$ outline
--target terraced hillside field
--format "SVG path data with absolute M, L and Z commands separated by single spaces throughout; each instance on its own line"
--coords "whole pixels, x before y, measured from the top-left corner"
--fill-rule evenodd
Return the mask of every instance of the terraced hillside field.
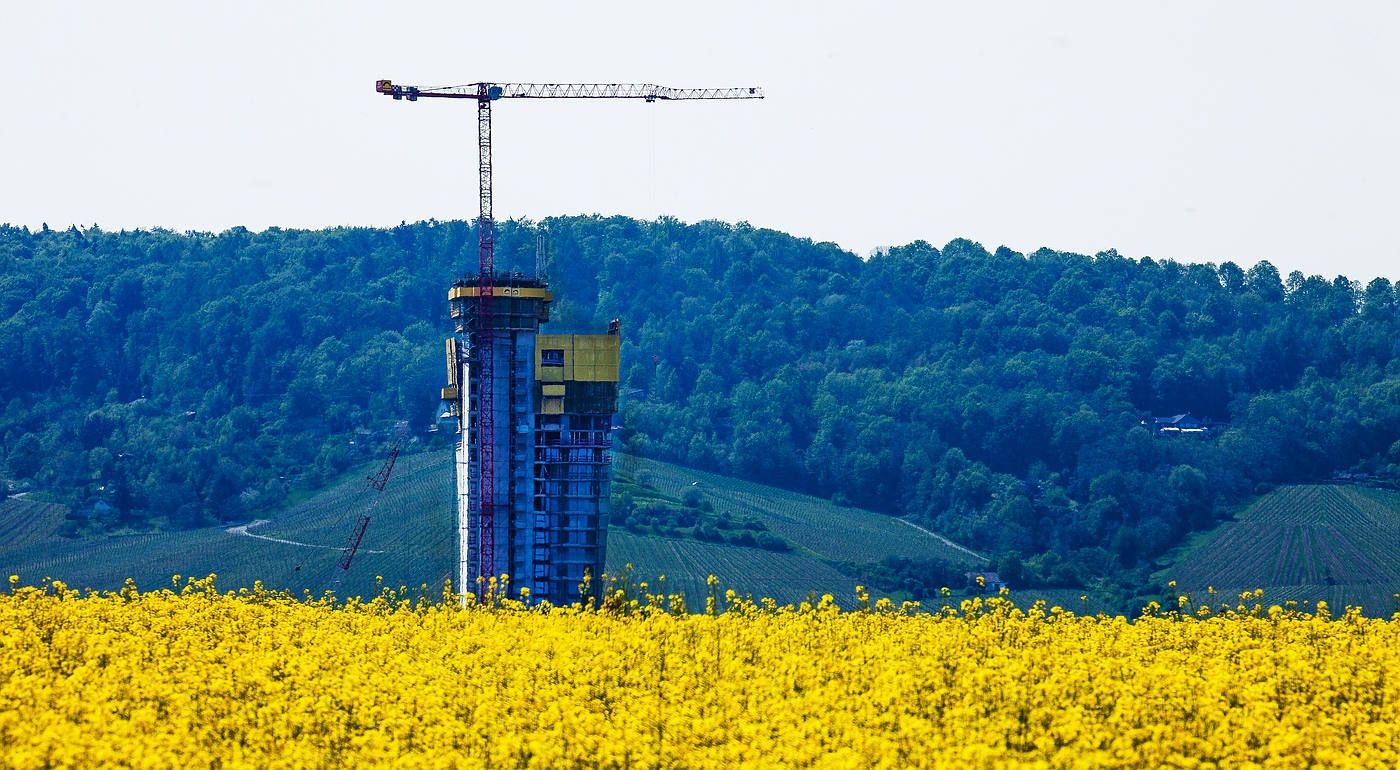
M 1400 493 L 1343 486 L 1285 486 L 1266 496 L 1234 522 L 1223 523 L 1212 535 L 1159 575 L 1161 581 L 1176 580 L 1179 590 L 1203 596 L 1209 587 L 1228 597 L 1248 589 L 1263 588 L 1270 602 L 1327 600 L 1333 607 L 1359 603 L 1371 613 L 1388 615 L 1400 586 Z
M 0 559 L 8 551 L 24 548 L 55 537 L 62 526 L 67 509 L 62 505 L 19 498 L 0 499 Z
M 748 515 L 761 521 L 774 532 L 824 558 L 836 561 L 874 562 L 891 555 L 922 560 L 937 559 L 953 562 L 984 562 L 984 557 L 939 536 L 891 516 L 855 508 L 840 507 L 820 498 L 648 459 L 621 454 L 615 460 L 618 469 L 633 475 L 648 470 L 655 488 L 677 497 L 693 487 L 700 489 L 719 511 L 727 510 L 738 519 Z
M 451 451 L 402 457 L 375 509 L 361 549 L 349 573 L 342 574 L 335 565 L 356 517 L 375 501 L 360 475 L 268 519 L 222 528 L 117 537 L 64 538 L 57 536 L 63 508 L 10 500 L 0 512 L 0 571 L 34 583 L 48 576 L 78 587 L 116 589 L 129 577 L 145 588 L 166 585 L 173 574 L 200 576 L 215 573 L 222 588 L 245 587 L 260 579 L 266 586 L 316 594 L 332 588 L 342 595 L 375 593 L 374 576 L 383 576 L 385 584 L 438 587 L 453 573 L 455 553 Z M 816 498 L 658 462 L 619 455 L 615 462 L 627 473 L 650 470 L 655 487 L 678 496 L 697 481 L 716 510 L 758 519 L 801 549 L 788 553 L 634 534 L 615 526 L 609 536 L 608 571 L 618 573 L 631 563 L 635 579 L 653 582 L 658 575 L 666 575 L 669 592 L 682 591 L 703 606 L 706 579 L 711 573 L 722 579 L 722 588 L 788 603 L 827 593 L 849 602 L 856 582 L 838 572 L 829 561 L 877 561 L 889 555 L 967 561 L 981 558 L 925 531 L 879 513 L 835 506 Z
M 361 477 L 339 484 L 275 517 L 274 521 L 248 526 L 126 536 L 72 539 L 50 536 L 14 545 L 11 539 L 15 530 L 3 525 L 14 517 L 0 520 L 0 574 L 18 574 L 26 583 L 53 577 L 76 587 L 116 589 L 129 577 L 145 588 L 168 584 L 173 574 L 200 576 L 215 573 L 222 588 L 250 587 L 256 579 L 271 587 L 318 593 L 335 587 L 344 595 L 375 593 L 375 576 L 382 576 L 386 584 L 416 586 L 427 583 L 437 591 L 453 567 L 453 535 L 451 451 L 406 456 L 397 463 L 392 480 L 375 509 L 361 549 L 347 574 L 335 566 L 355 518 L 373 501 Z
M 306 544 L 294 552 L 304 560 L 329 557 L 330 562 L 337 560 L 356 519 L 363 511 L 372 518 L 353 567 L 412 587 L 426 582 L 437 587 L 451 574 L 455 552 L 455 521 L 452 452 L 447 450 L 404 457 L 395 467 L 392 478 L 379 500 L 362 478 L 338 485 L 283 513 L 270 522 L 248 530 L 251 535 Z
M 709 575 L 721 576 L 720 594 L 729 589 L 758 598 L 773 598 L 781 604 L 798 604 L 814 594 L 818 597 L 829 592 L 844 607 L 854 595 L 856 581 L 843 575 L 824 562 L 802 555 L 652 536 L 640 536 L 615 528 L 609 533 L 608 572 L 619 575 L 630 563 L 634 580 L 649 582 L 649 592 L 663 591 L 656 578 L 665 576 L 664 593 L 684 593 L 692 609 L 703 609 L 708 590 L 706 582 Z

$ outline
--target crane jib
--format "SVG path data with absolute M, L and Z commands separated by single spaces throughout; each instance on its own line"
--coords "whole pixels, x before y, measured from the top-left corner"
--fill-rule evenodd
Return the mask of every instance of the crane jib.
M 417 87 L 396 85 L 388 80 L 376 81 L 375 91 L 397 99 L 440 98 L 487 100 L 507 98 L 535 99 L 540 98 L 634 98 L 648 101 L 750 99 L 764 99 L 762 88 L 750 87 L 711 89 L 680 89 L 648 84 L 518 84 L 514 83 L 496 84 L 482 83 L 454 86 Z

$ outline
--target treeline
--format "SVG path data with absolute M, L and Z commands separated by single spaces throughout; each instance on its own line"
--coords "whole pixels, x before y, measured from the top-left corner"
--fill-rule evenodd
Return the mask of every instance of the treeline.
M 1189 265 L 1104 252 L 1092 257 L 1045 250 L 1026 255 L 958 240 L 940 249 L 918 242 L 861 259 L 836 247 L 740 224 L 573 217 L 498 225 L 499 265 L 533 271 L 536 232 L 548 237 L 556 331 L 601 331 L 613 316 L 623 320 L 624 442 L 634 452 L 807 491 L 917 520 L 989 554 L 1022 584 L 1096 587 L 1108 594 L 1145 590 L 1153 560 L 1191 530 L 1211 526 L 1227 507 L 1271 486 L 1355 470 L 1395 479 L 1400 458 L 1400 327 L 1395 286 L 1280 273 L 1271 265 Z M 236 518 L 371 455 L 394 422 L 405 419 L 424 445 L 438 406 L 446 286 L 475 263 L 475 231 L 467 222 L 425 222 L 388 229 L 200 233 L 0 230 L 0 431 L 10 480 L 43 488 L 82 509 L 102 499 L 120 520 L 189 526 Z M 1140 424 L 1154 416 L 1187 412 L 1231 424 L 1211 439 L 1157 437 Z
M 627 384 L 646 393 L 626 408 L 631 443 L 638 451 L 780 484 L 800 484 L 843 501 L 912 517 L 990 555 L 1017 585 L 1097 587 L 1110 599 L 1147 591 L 1153 560 L 1191 531 L 1212 526 L 1228 507 L 1277 484 L 1327 478 L 1340 469 L 1400 477 L 1400 341 L 1395 288 L 1384 278 L 1360 283 L 1293 274 L 1284 279 L 1272 265 L 1184 265 L 1105 252 L 1091 257 L 1043 250 L 1027 255 L 958 240 L 940 250 L 921 242 L 879 253 L 864 262 L 833 248 L 742 227 L 689 242 L 664 222 L 639 228 L 650 239 L 615 238 L 604 264 L 599 310 L 637 319 Z M 1184 412 L 1231 424 L 1213 438 L 1159 438 L 1142 422 Z
M 190 527 L 241 518 L 250 511 L 277 503 L 295 488 L 312 488 L 377 450 L 399 419 L 423 429 L 434 414 L 445 315 L 442 288 L 451 277 L 450 260 L 415 247 L 412 231 L 249 232 L 239 229 L 216 235 L 159 231 L 109 233 L 94 229 L 32 232 L 0 227 L 0 395 L 6 466 L 12 483 L 30 482 L 80 511 L 97 507 L 96 529 L 161 521 L 170 526 Z M 469 237 L 467 225 L 455 225 L 436 232 L 459 244 Z

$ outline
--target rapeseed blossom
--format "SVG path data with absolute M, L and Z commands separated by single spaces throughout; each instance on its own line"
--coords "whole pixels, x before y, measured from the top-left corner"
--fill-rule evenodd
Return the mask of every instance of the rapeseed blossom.
M 830 596 L 793 608 L 712 591 L 704 613 L 690 614 L 681 598 L 609 582 L 600 606 L 536 607 L 499 598 L 505 585 L 487 585 L 485 600 L 394 589 L 368 601 L 299 597 L 260 589 L 220 594 L 211 578 L 157 591 L 80 594 L 56 583 L 0 595 L 0 764 L 6 767 L 581 767 L 585 768 L 826 767 L 1393 767 L 1400 763 L 1400 622 L 1259 604 L 1192 607 L 1195 600 L 1169 602 L 1181 612 L 1150 605 L 1141 618 L 1078 615 L 1042 604 L 1019 610 L 1001 596 L 922 608 L 857 595 L 855 611 L 841 611 Z

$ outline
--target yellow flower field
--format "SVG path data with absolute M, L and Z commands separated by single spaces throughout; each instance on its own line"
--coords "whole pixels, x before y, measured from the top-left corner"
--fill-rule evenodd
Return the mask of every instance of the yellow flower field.
M 20 589 L 12 579 L 11 593 L 0 597 L 0 761 L 6 767 L 548 767 L 615 768 L 786 767 L 1396 767 L 1400 757 L 1400 622 L 1260 606 L 1247 594 L 1238 606 L 1165 614 L 1152 606 L 1144 618 L 1076 617 L 1057 608 L 1016 610 L 998 597 L 931 612 L 858 599 L 852 612 L 826 601 L 793 609 L 720 597 L 704 613 L 690 614 L 664 597 L 611 597 L 602 608 L 529 609 L 517 603 L 434 601 L 394 590 L 366 603 L 303 599 L 259 590 L 219 594 L 210 579 L 160 591 L 81 596 L 60 585 Z

